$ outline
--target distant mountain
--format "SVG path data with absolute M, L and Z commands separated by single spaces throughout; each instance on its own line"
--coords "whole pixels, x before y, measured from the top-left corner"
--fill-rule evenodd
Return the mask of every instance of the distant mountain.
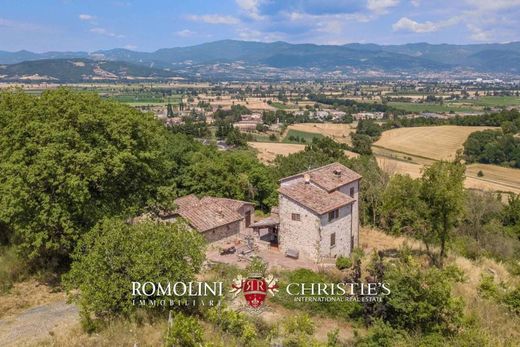
M 172 76 L 174 72 L 188 76 L 201 76 L 217 78 L 232 78 L 251 79 L 272 74 L 283 77 L 284 70 L 290 77 L 303 78 L 312 77 L 311 71 L 316 74 L 320 71 L 326 75 L 338 72 L 348 75 L 364 73 L 366 75 L 435 73 L 440 72 L 461 71 L 520 75 L 520 42 L 501 44 L 484 44 L 462 45 L 418 43 L 400 45 L 354 44 L 338 45 L 295 44 L 283 42 L 268 43 L 232 40 L 223 40 L 187 47 L 165 48 L 152 52 L 140 52 L 124 49 L 102 50 L 90 53 L 84 52 L 57 52 L 33 53 L 28 51 L 10 52 L 0 51 L 0 64 L 14 64 L 24 62 L 46 60 L 40 64 L 25 64 L 20 67 L 5 67 L 3 71 L 11 71 L 6 75 L 11 76 L 16 69 L 25 69 L 26 74 L 32 72 L 55 77 L 60 73 L 55 66 L 60 59 L 62 65 L 69 59 L 87 59 L 89 68 L 92 64 L 102 64 L 109 69 L 109 62 L 118 62 L 116 69 L 131 71 L 144 76 Z M 64 64 L 67 76 L 84 76 L 76 66 Z M 137 66 L 148 68 L 152 70 L 136 70 Z
M 79 59 L 45 59 L 21 62 L 21 63 L 6 65 L 0 65 L 0 80 L 54 81 L 65 82 L 74 82 L 98 80 L 125 80 L 174 77 L 174 73 L 166 70 L 153 68 L 120 61 L 109 61 L 85 59 L 81 58 Z

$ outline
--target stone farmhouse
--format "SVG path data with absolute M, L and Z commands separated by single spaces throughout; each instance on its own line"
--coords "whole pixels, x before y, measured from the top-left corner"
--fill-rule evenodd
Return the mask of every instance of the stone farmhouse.
M 247 230 L 251 224 L 254 216 L 254 204 L 249 202 L 224 198 L 210 197 L 204 197 L 200 199 L 194 195 L 188 195 L 175 200 L 176 210 L 171 212 L 163 213 L 160 217 L 161 220 L 166 222 L 175 220 L 176 218 L 181 217 L 193 228 L 200 232 L 208 242 L 225 241 L 234 241 L 241 235 L 245 235 Z
M 305 257 L 318 261 L 324 258 L 331 258 L 342 255 L 348 257 L 359 241 L 359 206 L 358 202 L 361 176 L 357 173 L 338 163 L 325 166 L 280 180 L 279 197 L 279 248 L 286 253 L 292 250 L 296 251 Z
M 194 195 L 185 196 L 175 200 L 177 210 L 161 215 L 160 219 L 166 222 L 182 217 L 193 228 L 201 232 L 209 243 L 235 243 L 246 240 L 263 249 L 274 249 L 296 258 L 301 257 L 318 262 L 324 259 L 340 256 L 349 256 L 359 241 L 359 207 L 358 203 L 361 175 L 338 163 L 333 163 L 322 167 L 281 179 L 279 191 L 279 206 L 273 208 L 269 217 L 253 223 L 254 213 L 254 205 L 248 202 L 224 198 L 208 197 L 199 198 Z

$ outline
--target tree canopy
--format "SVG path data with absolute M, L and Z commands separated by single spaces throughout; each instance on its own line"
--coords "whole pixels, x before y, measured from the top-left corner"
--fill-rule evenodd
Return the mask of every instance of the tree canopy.
M 157 204 L 158 196 L 172 191 L 171 183 L 164 177 L 169 177 L 176 164 L 169 158 L 168 147 L 172 144 L 165 128 L 149 114 L 145 114 L 119 103 L 103 100 L 97 94 L 77 93 L 65 89 L 44 92 L 40 97 L 29 96 L 21 91 L 0 93 L 0 195 L 0 221 L 10 226 L 14 233 L 13 239 L 28 259 L 47 261 L 68 256 L 81 234 L 90 228 L 103 217 L 135 212 L 144 206 Z

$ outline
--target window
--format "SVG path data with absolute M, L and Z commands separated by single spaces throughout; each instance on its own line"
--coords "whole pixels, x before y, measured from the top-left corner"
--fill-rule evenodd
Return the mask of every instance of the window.
M 331 248 L 335 246 L 336 242 L 336 234 L 334 233 L 333 232 L 330 236 L 330 246 Z
M 329 222 L 333 220 L 338 218 L 339 216 L 339 209 L 335 209 L 337 210 L 334 210 L 330 212 L 329 211 L 328 218 Z
M 293 221 L 300 221 L 300 214 L 296 213 L 292 213 L 291 217 Z
M 351 187 L 350 190 L 350 197 L 354 198 L 354 194 L 355 190 L 354 187 Z

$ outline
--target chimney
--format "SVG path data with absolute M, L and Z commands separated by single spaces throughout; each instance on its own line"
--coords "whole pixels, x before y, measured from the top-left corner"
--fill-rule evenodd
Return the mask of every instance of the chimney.
M 337 177 L 341 176 L 342 172 L 340 169 L 334 169 L 333 173 L 337 176 L 339 176 Z
M 310 176 L 307 172 L 305 175 L 304 173 L 304 182 L 305 184 L 309 184 L 310 182 Z

